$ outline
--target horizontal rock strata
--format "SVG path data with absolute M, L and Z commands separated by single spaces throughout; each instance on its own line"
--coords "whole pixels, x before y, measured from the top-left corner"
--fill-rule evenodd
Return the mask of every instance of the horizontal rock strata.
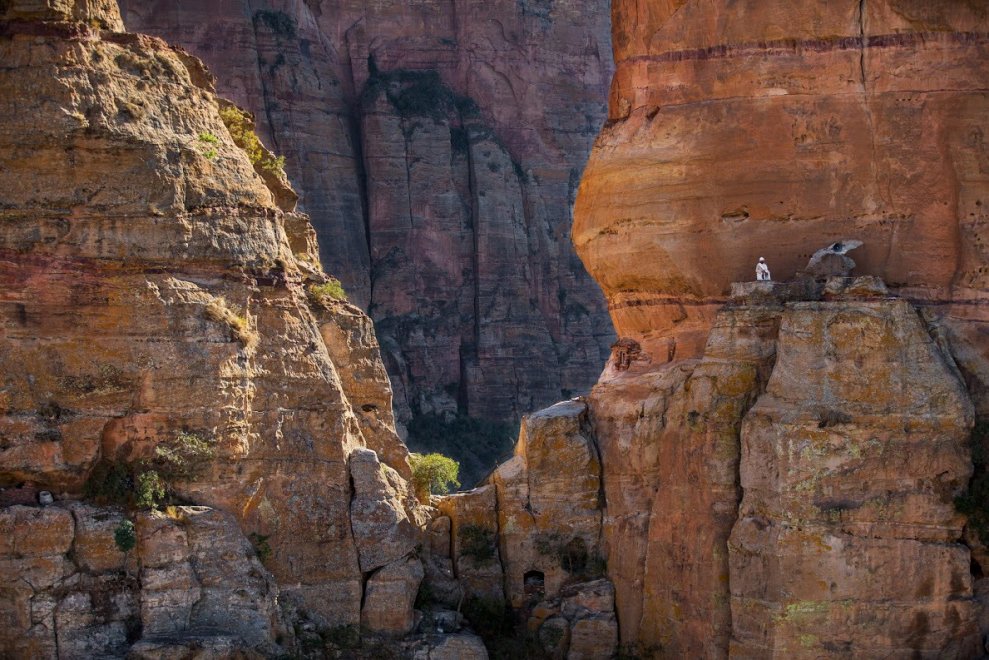
M 51 491 L 57 507 L 24 511 L 0 507 L 2 515 L 16 518 L 8 536 L 32 538 L 20 517 L 42 516 L 47 530 L 46 579 L 17 597 L 0 640 L 0 655 L 19 652 L 40 624 L 50 645 L 50 624 L 27 615 L 50 601 L 60 630 L 100 627 L 110 646 L 90 648 L 91 635 L 65 657 L 122 653 L 141 633 L 128 627 L 138 606 L 95 620 L 89 602 L 99 591 L 81 584 L 79 598 L 63 605 L 45 595 L 83 570 L 106 572 L 117 559 L 86 540 L 107 526 L 73 522 L 66 502 L 82 498 L 144 506 L 163 497 L 222 510 L 223 522 L 194 531 L 214 518 L 196 514 L 192 532 L 182 527 L 174 566 L 149 553 L 127 594 L 142 593 L 140 611 L 148 658 L 162 652 L 156 637 L 206 626 L 230 633 L 214 647 L 274 649 L 278 613 L 269 610 L 275 587 L 258 586 L 258 600 L 237 614 L 227 593 L 260 582 L 277 584 L 281 602 L 322 627 L 360 624 L 365 573 L 407 558 L 417 545 L 424 514 L 410 491 L 407 450 L 395 434 L 391 395 L 370 321 L 359 309 L 320 295 L 325 282 L 308 219 L 292 212 L 292 191 L 276 169 L 254 162 L 234 138 L 252 127 L 230 123 L 229 104 L 218 99 L 202 62 L 154 37 L 125 33 L 114 3 L 13 0 L 0 9 L 0 112 L 0 368 L 0 505 L 22 501 L 17 492 Z M 181 565 L 181 552 L 199 553 L 194 575 Z M 14 585 L 25 568 L 11 563 L 1 579 Z M 228 545 L 245 556 L 243 568 L 228 556 Z M 255 571 L 256 553 L 271 573 Z M 404 587 L 410 603 L 418 583 Z M 79 550 L 69 553 L 75 529 Z M 73 621 L 59 624 L 62 609 Z
M 880 276 L 895 290 L 931 309 L 948 326 L 952 350 L 965 371 L 980 411 L 989 409 L 984 386 L 989 358 L 979 334 L 985 330 L 985 240 L 987 188 L 984 127 L 989 15 L 974 3 L 925 3 L 912 0 L 850 0 L 826 3 L 718 2 L 619 0 L 614 3 L 616 73 L 611 92 L 609 125 L 602 131 L 583 178 L 575 210 L 574 241 L 591 274 L 604 289 L 618 334 L 639 340 L 655 360 L 696 357 L 703 352 L 707 334 L 732 281 L 751 278 L 757 257 L 765 256 L 776 279 L 788 279 L 805 264 L 813 249 L 845 237 L 867 241 L 855 254 L 860 273 Z

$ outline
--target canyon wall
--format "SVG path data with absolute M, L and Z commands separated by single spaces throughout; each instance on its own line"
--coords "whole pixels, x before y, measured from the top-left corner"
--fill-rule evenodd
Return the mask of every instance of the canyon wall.
M 600 450 L 604 493 L 603 542 L 623 644 L 669 657 L 973 657 L 980 654 L 979 544 L 954 506 L 973 473 L 972 427 L 989 406 L 986 389 L 984 205 L 989 189 L 982 136 L 987 109 L 989 11 L 978 2 L 928 3 L 898 0 L 815 3 L 615 0 L 613 9 L 616 68 L 607 123 L 594 147 L 577 196 L 573 240 L 586 266 L 604 290 L 620 340 L 589 402 L 591 433 Z M 818 247 L 849 238 L 865 241 L 853 256 L 863 277 L 850 278 L 844 261 L 831 277 L 803 266 Z M 759 256 L 766 256 L 775 279 L 794 282 L 748 284 Z
M 464 415 L 498 421 L 515 421 L 524 413 L 590 387 L 605 360 L 613 334 L 600 294 L 569 245 L 570 213 L 583 164 L 603 120 L 611 63 L 608 6 L 606 1 L 498 0 L 494 2 L 444 0 L 410 3 L 380 3 L 355 0 L 180 2 L 121 0 L 125 21 L 130 29 L 160 35 L 199 56 L 219 75 L 218 90 L 255 114 L 261 135 L 287 158 L 286 169 L 319 235 L 323 265 L 342 281 L 351 299 L 373 317 L 395 393 L 395 413 L 403 424 L 416 417 Z
M 390 389 L 370 321 L 358 308 L 323 295 L 325 281 L 308 218 L 294 212 L 293 192 L 262 146 L 255 164 L 243 143 L 251 128 L 241 113 L 217 96 L 202 62 L 154 37 L 126 33 L 114 2 L 10 0 L 0 5 L 0 217 L 0 560 L 0 655 L 46 657 L 172 657 L 198 647 L 211 657 L 252 657 L 289 652 L 302 632 L 360 625 L 385 635 L 411 630 L 412 605 L 423 570 L 414 553 L 426 515 L 409 488 L 408 452 L 395 432 Z
M 841 238 L 861 238 L 867 243 L 855 256 L 860 272 L 882 276 L 894 290 L 928 308 L 948 327 L 952 345 L 981 412 L 986 410 L 985 298 L 987 153 L 985 142 L 988 13 L 983 3 L 875 0 L 816 3 L 616 0 L 613 4 L 616 73 L 611 91 L 608 127 L 601 134 L 581 185 L 572 238 L 591 273 L 604 289 L 619 336 L 639 338 L 655 359 L 695 357 L 702 351 L 715 312 L 725 299 L 729 282 L 751 278 L 757 257 L 766 257 L 776 279 L 787 279 L 806 263 L 811 251 Z

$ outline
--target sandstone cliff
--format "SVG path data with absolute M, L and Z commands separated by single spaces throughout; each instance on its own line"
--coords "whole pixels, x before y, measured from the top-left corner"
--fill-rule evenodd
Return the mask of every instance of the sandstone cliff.
M 11 0 L 0 5 L 0 215 L 0 530 L 0 655 L 55 657 L 113 656 L 172 657 L 177 648 L 205 647 L 218 656 L 290 649 L 296 632 L 360 624 L 382 633 L 406 633 L 412 622 L 383 615 L 410 610 L 423 571 L 413 554 L 424 515 L 408 485 L 407 451 L 395 433 L 389 386 L 370 321 L 358 308 L 321 296 L 322 273 L 308 219 L 292 212 L 293 195 L 277 169 L 254 163 L 233 137 L 250 129 L 214 94 L 210 76 L 197 59 L 153 37 L 125 33 L 115 4 L 93 0 Z M 135 500 L 140 504 L 165 499 L 197 506 L 169 508 L 169 514 L 128 513 Z M 52 491 L 55 503 L 38 507 L 37 490 Z M 126 515 L 137 521 L 132 533 L 121 526 Z
M 595 145 L 578 194 L 573 235 L 578 252 L 605 292 L 620 341 L 589 402 L 593 436 L 600 447 L 605 495 L 604 542 L 623 641 L 666 654 L 711 657 L 972 657 L 980 652 L 975 579 L 983 573 L 962 541 L 964 520 L 953 506 L 973 473 L 970 438 L 974 416 L 987 410 L 983 257 L 980 252 L 984 198 L 989 191 L 982 145 L 989 15 L 979 4 L 882 0 L 844 3 L 716 2 L 617 0 L 613 5 L 616 64 L 608 123 Z M 791 279 L 820 245 L 843 239 L 866 241 L 854 258 L 865 279 L 825 278 L 824 265 L 792 285 L 729 286 L 751 277 L 758 256 L 766 256 L 777 279 Z M 841 258 L 826 267 L 848 268 Z
M 491 420 L 514 421 L 527 412 L 590 387 L 606 358 L 613 335 L 600 295 L 566 240 L 577 182 L 593 139 L 605 116 L 604 101 L 611 68 L 608 6 L 603 0 L 465 2 L 461 0 L 379 3 L 362 0 L 327 0 L 266 3 L 244 0 L 220 3 L 121 1 L 130 29 L 160 35 L 202 57 L 219 77 L 218 90 L 255 113 L 261 134 L 288 160 L 287 171 L 319 235 L 323 264 L 374 319 L 393 386 L 398 420 L 459 414 Z M 412 428 L 414 442 L 429 436 Z
M 985 388 L 989 355 L 980 335 L 985 323 L 986 145 L 985 138 L 988 15 L 983 3 L 904 0 L 850 0 L 829 3 L 616 0 L 613 4 L 616 72 L 610 96 L 609 125 L 603 130 L 583 178 L 575 212 L 574 241 L 591 274 L 604 289 L 619 336 L 639 339 L 655 360 L 698 357 L 730 282 L 751 278 L 756 258 L 766 256 L 776 279 L 786 279 L 805 264 L 812 250 L 842 237 L 867 240 L 857 257 L 861 272 L 883 277 L 893 289 L 930 310 L 948 327 L 948 336 L 981 412 L 989 411 Z
M 742 283 L 715 317 L 703 355 L 696 359 L 655 362 L 632 340 L 621 343 L 589 399 L 560 403 L 525 419 L 514 458 L 499 467 L 484 488 L 445 499 L 431 533 L 447 539 L 447 574 L 455 574 L 475 599 L 504 596 L 542 652 L 552 657 L 611 657 L 621 648 L 644 657 L 909 657 L 968 658 L 980 655 L 985 607 L 977 596 L 983 551 L 974 552 L 962 541 L 965 518 L 955 508 L 972 475 L 973 404 L 945 341 L 906 300 L 891 295 L 879 278 L 834 276 L 820 281 Z M 427 558 L 426 585 L 441 584 L 444 573 Z M 492 547 L 478 566 L 476 529 Z

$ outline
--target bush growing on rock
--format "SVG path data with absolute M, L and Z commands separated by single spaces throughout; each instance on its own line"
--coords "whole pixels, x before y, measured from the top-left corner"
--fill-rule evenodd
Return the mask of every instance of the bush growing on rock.
M 166 485 L 159 474 L 153 470 L 140 473 L 136 481 L 136 505 L 140 508 L 156 508 L 159 503 L 164 500 L 166 493 Z
M 314 303 L 323 305 L 332 300 L 336 300 L 347 301 L 347 295 L 340 281 L 334 278 L 330 278 L 328 282 L 317 284 L 312 284 L 307 288 L 307 292 L 310 298 Z
M 444 494 L 449 492 L 451 486 L 458 487 L 459 463 L 439 453 L 421 454 L 414 453 L 409 456 L 412 469 L 413 483 L 417 496 L 420 500 L 427 501 L 431 494 Z
M 114 531 L 114 540 L 117 547 L 121 552 L 128 552 L 136 546 L 137 539 L 135 526 L 132 521 L 126 519 L 121 521 Z
M 98 504 L 115 504 L 143 508 L 156 508 L 168 499 L 174 482 L 195 479 L 204 473 L 215 455 L 214 442 L 201 435 L 186 431 L 179 431 L 172 437 L 161 441 L 156 447 L 151 458 L 129 463 L 111 463 L 105 460 L 95 467 L 84 488 L 86 498 Z
M 518 435 L 518 425 L 475 418 L 462 415 L 450 419 L 431 413 L 415 415 L 408 425 L 410 449 L 426 452 L 436 452 L 451 457 L 461 465 L 458 478 L 466 488 L 472 487 L 484 478 L 496 466 L 511 456 L 515 440 Z
M 246 316 L 240 315 L 231 310 L 226 300 L 222 298 L 216 298 L 205 306 L 206 317 L 214 321 L 226 324 L 235 338 L 246 348 L 250 348 L 257 344 L 259 337 L 250 327 L 250 323 Z
M 220 109 L 220 116 L 228 130 L 235 144 L 245 152 L 252 164 L 266 171 L 271 172 L 284 178 L 284 157 L 277 157 L 267 151 L 254 131 L 253 122 L 250 115 L 233 106 L 228 106 Z
M 156 446 L 154 457 L 150 463 L 153 468 L 158 471 L 165 480 L 188 480 L 201 475 L 215 455 L 213 443 L 198 434 L 180 430 L 172 439 L 163 442 Z

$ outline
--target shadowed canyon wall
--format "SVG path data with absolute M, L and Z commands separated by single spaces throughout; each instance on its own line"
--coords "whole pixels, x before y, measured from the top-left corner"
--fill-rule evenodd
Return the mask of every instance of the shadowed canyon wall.
M 611 65 L 608 4 L 605 0 L 531 0 L 395 2 L 384 3 L 361 0 L 154 2 L 123 0 L 121 6 L 129 29 L 160 35 L 201 57 L 219 77 L 218 90 L 255 113 L 261 134 L 287 159 L 286 169 L 319 236 L 323 263 L 375 322 L 395 394 L 396 413 L 401 423 L 415 416 L 464 414 L 490 420 L 515 421 L 524 413 L 591 386 L 605 360 L 613 335 L 600 294 L 569 245 L 570 213 L 583 164 L 603 120 Z

